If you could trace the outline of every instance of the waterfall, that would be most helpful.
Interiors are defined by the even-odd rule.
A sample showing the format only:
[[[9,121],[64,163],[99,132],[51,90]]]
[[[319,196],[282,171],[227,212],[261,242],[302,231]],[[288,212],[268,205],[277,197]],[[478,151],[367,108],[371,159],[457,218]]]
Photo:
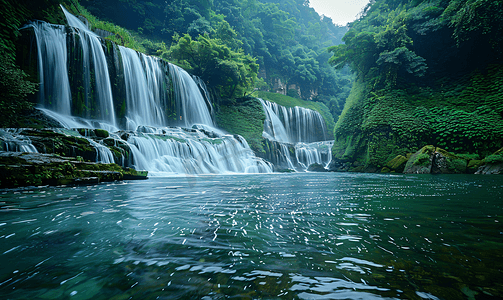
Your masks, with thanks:
[[[88,29],[87,26],[61,6],[69,25],[74,29],[76,33],[80,38],[83,54],[84,84],[86,103],[87,107],[91,107],[89,100],[89,95],[91,92],[90,82],[91,62],[94,67],[96,99],[93,100],[98,104],[99,112],[99,119],[107,121],[113,125],[116,124],[111,85],[109,73],[105,54],[102,46],[100,37]]]
[[[67,66],[67,57],[66,30],[64,26],[54,25],[39,21],[33,21],[21,29],[32,28],[36,38],[38,64],[39,82],[39,91],[38,93],[39,103],[45,107],[61,114],[67,115],[71,115],[71,94]]]
[[[133,153],[133,163],[135,168],[148,170],[155,173],[186,174],[204,174],[215,173],[219,174],[232,173],[267,173],[272,172],[272,167],[265,161],[254,156],[252,151],[244,139],[228,135],[211,138],[199,130],[186,130],[179,128],[164,128],[161,135],[158,130],[152,130],[156,133],[137,133],[127,138]]]
[[[272,108],[272,103],[261,99],[260,100],[261,103],[266,115],[266,119],[264,123],[264,130],[263,134],[265,138],[276,141],[280,142],[289,143],[290,139],[284,126],[277,114]]]
[[[23,152],[38,153],[37,149],[36,149],[29,138],[18,134],[23,129],[6,129],[2,128],[0,131],[0,151],[17,152]]]
[[[323,141],[327,139],[327,129],[323,117],[316,111],[298,106],[289,108],[267,101],[261,99],[262,106],[263,106],[266,113],[266,117],[265,132],[274,138],[274,140],[293,143],[304,142],[310,143],[311,142]]]
[[[126,90],[126,107],[127,129],[134,130],[140,125],[161,126],[166,126],[165,116],[163,112],[163,108],[166,104],[166,89],[167,83],[159,60],[122,46],[119,46],[123,64]]]
[[[214,123],[211,116],[208,105],[200,91],[199,87],[190,75],[184,70],[176,65],[170,64],[169,69],[170,75],[172,80],[173,88],[177,105],[177,115],[184,126],[189,127],[195,124],[200,124],[207,125],[214,128]]]
[[[25,28],[33,28],[36,40],[41,89],[39,94],[41,111],[65,128],[105,129],[111,134],[107,139],[93,135],[85,136],[96,151],[95,162],[127,164],[136,168],[159,174],[256,173],[272,172],[272,165],[264,160],[256,157],[245,140],[239,136],[226,135],[214,127],[211,101],[203,81],[193,77],[180,67],[122,46],[118,47],[119,58],[112,62],[107,60],[103,46],[104,41],[77,18],[62,7],[70,27],[54,25],[39,21],[28,24]],[[26,137],[19,137],[15,151],[37,151]],[[12,151],[15,143],[11,141],[2,145]],[[63,134],[76,135],[78,131],[62,130]],[[121,148],[131,154],[126,161]],[[108,147],[114,147],[115,156]],[[121,120],[116,120],[116,110]]]
[[[318,112],[308,109],[300,107],[287,108],[271,102],[260,99],[266,118],[264,125],[263,137],[270,141],[268,149],[271,153],[266,154],[269,160],[280,170],[287,169],[302,171],[307,170],[309,166],[315,163],[327,167],[331,160],[331,148],[334,141],[326,141],[326,126],[322,117]]]
[[[323,142],[305,143],[297,143],[295,146],[295,155],[296,159],[299,163],[301,168],[305,170],[311,165],[316,163],[321,165],[326,168],[327,168],[330,163],[332,158],[331,151],[333,145],[333,141],[321,141]]]

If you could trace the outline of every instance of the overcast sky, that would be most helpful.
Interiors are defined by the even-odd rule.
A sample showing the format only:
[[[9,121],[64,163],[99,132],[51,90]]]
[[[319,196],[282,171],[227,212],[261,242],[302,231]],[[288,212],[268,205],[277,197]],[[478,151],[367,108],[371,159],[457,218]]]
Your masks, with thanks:
[[[344,25],[355,20],[357,15],[361,12],[362,8],[367,4],[368,4],[369,0],[309,0],[310,6],[314,8],[320,15],[324,15],[331,18],[336,25]]]

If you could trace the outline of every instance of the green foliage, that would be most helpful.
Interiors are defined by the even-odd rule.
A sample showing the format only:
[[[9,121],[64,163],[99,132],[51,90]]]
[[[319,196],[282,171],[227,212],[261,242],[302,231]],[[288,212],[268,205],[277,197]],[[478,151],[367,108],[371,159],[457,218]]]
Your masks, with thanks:
[[[503,146],[503,80],[502,53],[500,49],[501,28],[500,15],[490,18],[489,11],[500,12],[502,4],[497,1],[404,1],[376,0],[367,9],[363,17],[351,24],[350,29],[344,38],[346,44],[329,48],[333,55],[329,62],[337,69],[349,64],[355,71],[358,78],[335,127],[335,142],[333,152],[336,158],[361,162],[365,165],[382,165],[386,158],[386,152],[393,157],[416,151],[424,145],[431,144],[458,153],[462,152],[484,156]],[[459,170],[466,167],[466,158],[450,159],[453,169]],[[421,157],[415,159],[421,161]]]
[[[86,18],[89,22],[91,30],[98,29],[104,30],[113,34],[109,36],[106,38],[118,44],[126,47],[131,48],[140,52],[146,52],[145,47],[139,42],[125,29],[112,23],[100,20],[92,14],[85,8],[76,1],[71,4],[73,5],[68,5],[67,8],[70,12],[76,15],[81,15]]]
[[[484,160],[485,163],[488,164],[494,164],[503,163],[503,156],[501,155],[488,155]]]
[[[216,115],[217,124],[222,128],[232,134],[238,134],[244,137],[253,151],[260,152],[264,152],[262,144],[262,134],[264,125],[265,117],[262,106],[256,98],[247,97],[243,98],[237,99],[235,103],[224,103],[220,108]]]
[[[252,57],[244,54],[242,50],[233,50],[223,41],[219,39],[213,39],[206,35],[204,36],[200,35],[194,40],[190,35],[186,34],[179,38],[176,44],[172,45],[169,50],[169,56],[179,65],[193,74],[198,76],[207,83],[218,90],[219,95],[223,98],[231,98],[243,96],[252,89],[257,78],[258,66]]]
[[[7,52],[0,49],[0,127],[18,127],[17,123],[21,117],[21,112],[32,108],[33,104],[27,100],[27,96],[36,92],[38,85],[27,80],[27,76],[20,68],[16,66],[12,59],[8,56]]]
[[[80,2],[93,14],[104,20],[110,20],[128,29],[148,54],[158,55],[166,59],[172,59],[168,50],[179,43],[179,39],[187,34],[196,42],[201,35],[217,41],[235,52],[240,52],[253,58],[260,67],[260,75],[265,83],[271,88],[277,78],[286,83],[295,85],[301,90],[300,97],[304,99],[319,97],[316,101],[321,101],[328,105],[331,99],[337,99],[338,105],[332,105],[334,112],[339,113],[349,92],[352,81],[350,72],[344,71],[336,71],[330,67],[327,61],[330,55],[325,49],[329,46],[341,43],[341,38],[347,29],[335,26],[328,17],[320,20],[319,15],[303,1],[293,0],[279,0],[269,1],[249,0],[245,1],[239,0],[175,0],[171,1],[155,0],[150,1],[118,0],[97,1],[81,0]],[[227,73],[235,73],[236,65],[223,63],[218,66]],[[236,97],[241,97],[244,91],[235,91]],[[235,80],[236,76],[226,76],[229,82]],[[231,87],[222,94],[228,94],[233,91]],[[266,89],[262,83],[258,88]],[[132,46],[138,51],[140,47]],[[115,38],[121,34],[110,37]]]

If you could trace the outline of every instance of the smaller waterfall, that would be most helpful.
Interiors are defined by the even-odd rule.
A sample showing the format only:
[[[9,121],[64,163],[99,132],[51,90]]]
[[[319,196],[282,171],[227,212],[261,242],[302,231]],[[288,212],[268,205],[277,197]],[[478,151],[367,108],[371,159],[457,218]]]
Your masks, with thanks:
[[[334,141],[323,141],[325,142],[303,143],[297,143],[295,146],[295,155],[296,159],[300,165],[301,169],[306,170],[311,165],[316,163],[326,168],[327,168],[330,163],[332,158],[331,151]]]
[[[85,96],[87,100],[86,105],[91,108],[89,98],[90,91],[90,83],[91,63],[94,68],[95,82],[95,87],[96,99],[94,100],[98,105],[100,115],[99,118],[105,120],[114,125],[116,124],[112,92],[108,68],[105,54],[102,46],[100,37],[94,33],[90,31],[86,25],[76,17],[68,12],[62,5],[61,7],[69,24],[80,38],[83,54]]]
[[[161,68],[159,60],[122,46],[119,46],[123,62],[127,101],[127,112],[126,116],[127,120],[127,129],[134,130],[140,125],[159,126],[166,126],[166,122],[162,107],[166,106],[166,81],[163,70]]]
[[[163,128],[160,135],[160,129],[153,130],[157,133],[137,133],[127,138],[133,153],[133,163],[135,168],[148,170],[152,173],[187,174],[201,174],[250,173],[272,173],[272,167],[266,162],[254,156],[246,141],[240,137],[236,138],[230,135],[225,135],[215,138],[211,138],[197,129],[188,130],[179,128]]]
[[[39,82],[40,82],[38,95],[39,99],[39,103],[45,107],[64,115],[71,115],[71,96],[70,85],[68,76],[67,63],[66,28],[63,26],[50,24],[40,21],[35,21],[29,23],[21,29],[32,28],[35,34],[36,39],[38,63]]]
[[[299,107],[287,108],[271,102],[260,99],[266,118],[264,125],[263,137],[269,141],[267,157],[279,170],[287,169],[301,171],[306,171],[311,164],[319,164],[326,168],[331,160],[331,148],[334,141],[325,141],[326,137],[326,127],[323,119],[319,113],[309,109]]]
[[[283,142],[288,142],[292,143],[305,142],[309,143],[312,142],[323,141],[327,139],[327,130],[325,122],[322,116],[316,111],[298,106],[288,108],[269,101],[260,100],[266,112],[266,122],[270,123],[265,125],[265,132],[270,135],[276,140]]]
[[[0,129],[0,151],[15,152],[22,152],[39,153],[35,147],[29,138],[18,134],[23,129]]]

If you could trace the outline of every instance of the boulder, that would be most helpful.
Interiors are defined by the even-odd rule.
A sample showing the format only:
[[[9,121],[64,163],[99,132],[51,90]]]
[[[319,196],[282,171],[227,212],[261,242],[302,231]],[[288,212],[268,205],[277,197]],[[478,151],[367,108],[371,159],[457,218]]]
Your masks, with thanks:
[[[401,173],[403,172],[408,161],[408,158],[404,156],[400,155],[399,155],[394,158],[386,163],[385,167],[380,171],[384,173],[387,172],[392,172]]]
[[[312,172],[328,172],[328,170],[326,169],[321,165],[317,163],[313,163],[315,164],[311,164],[308,168],[307,171]]]
[[[422,148],[418,151],[416,153],[412,154],[410,158],[406,164],[403,173],[406,174],[430,174],[431,172],[434,154],[435,154],[435,147],[431,145],[427,145]]]

